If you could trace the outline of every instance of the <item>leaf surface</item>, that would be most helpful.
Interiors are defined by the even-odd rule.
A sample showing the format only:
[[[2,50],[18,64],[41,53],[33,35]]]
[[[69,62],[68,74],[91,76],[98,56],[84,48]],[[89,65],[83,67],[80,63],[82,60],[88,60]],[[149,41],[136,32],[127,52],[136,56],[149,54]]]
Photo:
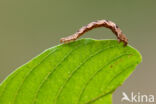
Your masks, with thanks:
[[[19,68],[18,68],[1,83],[0,88],[0,104],[112,104],[112,96],[114,90],[124,82],[135,69],[137,65],[141,62],[141,55],[135,49],[130,46],[124,47],[122,43],[119,44],[116,40],[100,40],[86,39],[82,39],[77,41],[66,44],[59,45],[46,50],[42,53],[30,61]]]

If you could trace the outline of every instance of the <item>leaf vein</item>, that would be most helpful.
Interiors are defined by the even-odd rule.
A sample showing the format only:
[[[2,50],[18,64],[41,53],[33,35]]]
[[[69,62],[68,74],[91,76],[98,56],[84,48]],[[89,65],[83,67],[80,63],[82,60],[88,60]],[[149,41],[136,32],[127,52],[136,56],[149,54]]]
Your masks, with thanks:
[[[114,62],[120,58],[131,54],[120,54],[122,55],[118,56],[106,64],[96,72],[92,75],[86,83],[86,84],[82,90],[80,94],[79,100],[78,100],[77,104],[79,103],[82,97],[82,96],[86,89],[89,84],[98,73],[102,71],[102,70],[113,62]]]
[[[35,69],[46,60],[49,56],[55,52],[56,52],[57,49],[56,49],[52,51],[42,59],[40,63],[39,63],[28,72],[27,75],[26,75],[21,83],[21,84],[17,90],[14,98],[12,104],[14,104],[16,100],[17,96],[17,95],[19,92],[27,77],[31,74],[34,69]]]
[[[69,76],[61,88],[59,89],[55,99],[55,104],[57,103],[58,98],[62,92],[65,86],[74,74],[74,72],[75,74],[78,69],[79,69],[88,61],[93,57],[97,55],[105,50],[112,48],[118,47],[115,45],[114,46],[110,46],[108,47],[97,51],[91,55],[78,66]]]
[[[92,99],[86,103],[84,104],[89,104],[94,102],[108,94],[112,93],[114,90],[113,88],[111,91],[104,93]],[[112,81],[121,74],[125,71],[127,70],[124,70],[122,71],[112,78],[112,80],[108,83],[108,87]],[[128,67],[124,69],[127,69],[133,67],[135,65],[131,65]],[[106,88],[107,90],[107,85]]]
[[[69,55],[72,55],[70,54],[81,46],[80,44],[79,46],[73,49],[69,52],[68,51],[67,55],[64,56],[64,57],[54,69],[50,71],[44,79],[39,86],[39,88],[38,88],[34,98],[33,97],[33,101],[32,104],[35,104],[37,99],[37,96],[40,90],[44,85],[47,79],[56,71],[58,66],[62,64],[62,62],[63,62],[67,59]]]

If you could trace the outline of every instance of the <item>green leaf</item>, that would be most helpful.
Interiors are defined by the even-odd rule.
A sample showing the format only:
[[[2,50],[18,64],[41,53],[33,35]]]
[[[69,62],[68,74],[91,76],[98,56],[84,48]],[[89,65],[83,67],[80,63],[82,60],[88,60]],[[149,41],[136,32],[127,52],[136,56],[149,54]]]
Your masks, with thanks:
[[[86,39],[82,39],[68,44],[64,44],[53,47],[45,51],[41,54],[24,65],[16,70],[3,81],[0,86],[0,104],[112,104],[112,94],[115,89],[123,83],[134,70],[137,65],[141,62],[141,56],[135,49],[130,46],[124,47],[122,43],[119,44],[116,40],[100,40]]]

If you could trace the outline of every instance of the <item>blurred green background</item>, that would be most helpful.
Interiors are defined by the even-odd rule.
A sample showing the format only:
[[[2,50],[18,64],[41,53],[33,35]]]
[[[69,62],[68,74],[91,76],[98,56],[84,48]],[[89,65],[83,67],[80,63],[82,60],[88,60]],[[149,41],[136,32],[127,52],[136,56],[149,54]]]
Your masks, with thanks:
[[[101,19],[105,19],[113,21],[118,24],[123,31],[129,39],[129,44],[138,49],[142,54],[143,58],[143,62],[138,66],[136,70],[128,80],[124,84],[124,85],[118,88],[113,97],[114,99],[114,104],[118,104],[122,102],[121,101],[122,92],[140,92],[143,94],[156,94],[156,85],[155,81],[156,77],[156,71],[155,67],[156,61],[156,25],[156,0],[65,0],[4,0],[0,0],[0,82],[15,69],[28,61],[40,53],[44,50],[55,45],[59,44],[59,38],[70,35],[77,31],[80,27],[89,23],[90,22]],[[116,38],[113,34],[109,29],[100,28],[89,32],[83,37],[87,37],[99,39],[103,39]]]

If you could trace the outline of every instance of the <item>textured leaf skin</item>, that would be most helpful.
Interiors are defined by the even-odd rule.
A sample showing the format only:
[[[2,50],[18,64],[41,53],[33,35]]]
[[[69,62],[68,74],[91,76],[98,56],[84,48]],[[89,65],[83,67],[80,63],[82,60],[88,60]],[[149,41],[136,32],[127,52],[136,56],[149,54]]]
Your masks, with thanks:
[[[141,55],[135,49],[130,46],[124,47],[122,43],[119,44],[116,40],[100,40],[86,39],[82,39],[77,41],[66,44],[59,45],[46,50],[44,52],[16,70],[3,81],[0,86],[0,104],[88,104],[112,104],[112,94],[115,89],[123,83],[134,70],[141,61]]]

